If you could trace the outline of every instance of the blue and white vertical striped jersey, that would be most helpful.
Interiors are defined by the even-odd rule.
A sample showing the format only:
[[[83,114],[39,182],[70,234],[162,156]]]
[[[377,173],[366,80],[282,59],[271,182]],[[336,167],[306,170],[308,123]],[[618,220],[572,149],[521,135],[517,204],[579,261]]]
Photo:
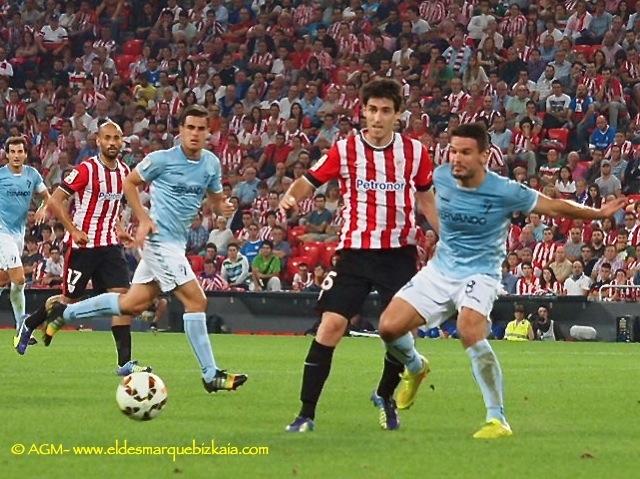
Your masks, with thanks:
[[[501,279],[501,265],[506,255],[506,243],[512,212],[521,211],[526,214],[532,211],[537,203],[538,193],[524,185],[488,171],[484,181],[479,187],[471,189],[460,186],[451,171],[451,165],[445,163],[434,171],[433,181],[440,224],[440,237],[433,260],[434,264],[442,273],[455,279],[462,279],[477,274],[484,274],[497,279]]]
[[[222,193],[221,174],[221,168],[219,160],[214,154],[206,150],[202,150],[200,159],[196,161],[187,158],[180,145],[167,150],[161,150],[150,153],[136,168],[140,176],[145,182],[150,184],[151,217],[157,226],[158,232],[151,237],[155,240],[175,244],[185,247],[188,229],[201,206],[204,195],[208,192]]]
[[[43,193],[47,189],[39,172],[34,168],[30,166],[24,165],[20,174],[15,174],[7,165],[0,168],[0,233],[8,234],[17,238],[22,238],[25,233],[25,227],[26,219],[34,193]]]

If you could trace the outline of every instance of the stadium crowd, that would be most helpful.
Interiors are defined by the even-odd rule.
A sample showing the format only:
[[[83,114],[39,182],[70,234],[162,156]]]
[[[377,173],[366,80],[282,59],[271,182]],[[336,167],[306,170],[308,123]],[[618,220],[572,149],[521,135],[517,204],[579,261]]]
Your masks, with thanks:
[[[337,141],[364,128],[358,89],[372,78],[391,77],[401,82],[407,106],[396,129],[424,143],[437,166],[449,160],[448,130],[461,123],[485,121],[493,142],[487,168],[553,196],[567,198],[594,207],[623,194],[636,200],[610,220],[591,223],[518,214],[512,218],[503,270],[505,294],[557,294],[598,296],[600,286],[640,284],[640,1],[522,0],[337,1],[317,0],[196,0],[0,1],[0,140],[22,134],[30,144],[29,164],[38,168],[50,189],[54,189],[77,163],[97,154],[96,135],[99,122],[108,117],[121,124],[124,134],[123,162],[133,167],[149,152],[179,144],[177,118],[183,105],[198,103],[210,110],[208,148],[219,156],[224,172],[224,191],[238,208],[232,219],[216,218],[206,204],[190,228],[187,247],[190,261],[205,290],[319,290],[327,272],[335,265],[343,198],[338,184],[326,184],[290,218],[278,209],[279,196]],[[64,228],[54,220],[39,228],[29,214],[23,262],[31,287],[54,287],[61,282],[65,249]],[[419,259],[424,265],[432,255],[438,238],[423,219],[424,232],[419,239]],[[605,299],[636,301],[635,289],[622,287],[605,291]],[[135,220],[126,209],[122,215],[131,233],[136,228]],[[139,253],[129,249],[127,256],[133,270]]]

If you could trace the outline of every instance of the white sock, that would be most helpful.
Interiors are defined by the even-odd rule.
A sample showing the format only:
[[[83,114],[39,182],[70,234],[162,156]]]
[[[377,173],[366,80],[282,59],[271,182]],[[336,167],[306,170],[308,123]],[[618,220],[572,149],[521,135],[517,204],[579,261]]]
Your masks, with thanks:
[[[25,315],[25,303],[26,303],[24,291],[24,284],[11,283],[10,292],[10,300],[12,307],[16,323],[16,329],[18,330],[22,324],[23,318]]]
[[[422,359],[415,348],[415,340],[411,333],[406,333],[406,334],[390,342],[385,343],[386,348],[390,355],[405,365],[408,371],[413,374],[417,374],[422,369],[423,365]]]
[[[466,349],[466,351],[471,360],[472,371],[475,379],[481,391],[487,411],[486,420],[495,419],[506,422],[503,405],[503,381],[501,368],[496,356],[487,339],[478,342]]]
[[[198,362],[201,368],[202,375],[206,382],[212,381],[217,372],[217,366],[213,355],[212,348],[207,331],[206,320],[206,316],[204,312],[201,313],[184,313],[183,317],[184,323],[184,328],[186,335]]]

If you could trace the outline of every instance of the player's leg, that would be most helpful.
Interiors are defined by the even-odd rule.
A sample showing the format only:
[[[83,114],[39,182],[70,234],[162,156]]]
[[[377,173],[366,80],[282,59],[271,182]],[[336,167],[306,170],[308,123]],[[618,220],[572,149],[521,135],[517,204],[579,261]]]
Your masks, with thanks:
[[[457,302],[459,307],[457,327],[461,342],[471,361],[472,373],[481,391],[487,412],[485,425],[473,437],[490,439],[511,435],[512,433],[504,414],[503,389],[502,371],[496,355],[487,339],[490,324],[488,317],[497,294],[498,282],[482,275],[462,283]]]
[[[25,306],[26,302],[24,290],[25,286],[25,277],[22,265],[17,267],[9,268],[7,272],[10,282],[10,291],[9,295],[16,323],[16,330],[19,330],[25,315]]]
[[[322,285],[322,290],[318,299],[318,306],[323,313],[316,335],[310,346],[304,362],[303,375],[300,394],[301,408],[297,417],[284,429],[288,432],[304,432],[313,430],[316,408],[324,385],[330,373],[334,349],[342,338],[348,323],[348,319],[358,314],[370,290],[370,282],[364,277],[358,274],[366,270],[366,252],[349,252],[343,253],[335,271],[328,274]]]
[[[218,369],[214,357],[206,323],[207,299],[197,280],[193,279],[177,287],[174,291],[175,296],[183,304],[185,312],[183,316],[185,333],[202,371],[202,379],[205,389],[209,392],[216,392],[222,390],[235,390],[247,381],[246,374],[234,374]]]
[[[400,409],[407,409],[414,403],[419,386],[430,369],[426,358],[417,352],[412,331],[427,322],[430,328],[439,325],[454,312],[454,304],[451,298],[453,290],[437,269],[432,266],[428,266],[419,272],[404,286],[396,294],[390,304],[382,314],[379,329],[387,351],[387,358],[394,360],[402,365],[401,375],[391,378],[385,384],[384,373],[377,392],[378,396],[390,397],[401,379],[402,384],[396,398]]]

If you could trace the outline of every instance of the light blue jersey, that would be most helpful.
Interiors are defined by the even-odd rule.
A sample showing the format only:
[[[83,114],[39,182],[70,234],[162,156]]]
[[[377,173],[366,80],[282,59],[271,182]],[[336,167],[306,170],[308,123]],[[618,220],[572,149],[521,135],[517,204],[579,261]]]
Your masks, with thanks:
[[[537,202],[538,193],[528,187],[488,171],[485,180],[478,188],[470,189],[462,187],[452,175],[450,165],[446,164],[435,169],[433,181],[436,192],[436,203],[440,224],[440,237],[433,260],[435,266],[446,276],[456,279],[461,279],[477,274],[485,274],[497,279],[501,279],[501,265],[506,255],[506,243],[512,212],[521,211],[526,214],[532,211]]]
[[[150,153],[136,168],[140,176],[145,182],[150,183],[151,217],[156,224],[159,232],[151,236],[155,240],[176,244],[185,249],[188,229],[201,206],[204,194],[208,191],[215,193],[222,193],[221,174],[221,168],[219,160],[214,154],[206,150],[202,150],[200,160],[194,161],[187,158],[180,145],[167,150],[162,150]]]
[[[26,219],[34,192],[35,193],[42,193],[47,189],[41,176],[36,169],[30,166],[23,166],[21,174],[14,174],[8,165],[0,168],[0,233],[8,234],[14,237],[21,238],[24,236]]]

